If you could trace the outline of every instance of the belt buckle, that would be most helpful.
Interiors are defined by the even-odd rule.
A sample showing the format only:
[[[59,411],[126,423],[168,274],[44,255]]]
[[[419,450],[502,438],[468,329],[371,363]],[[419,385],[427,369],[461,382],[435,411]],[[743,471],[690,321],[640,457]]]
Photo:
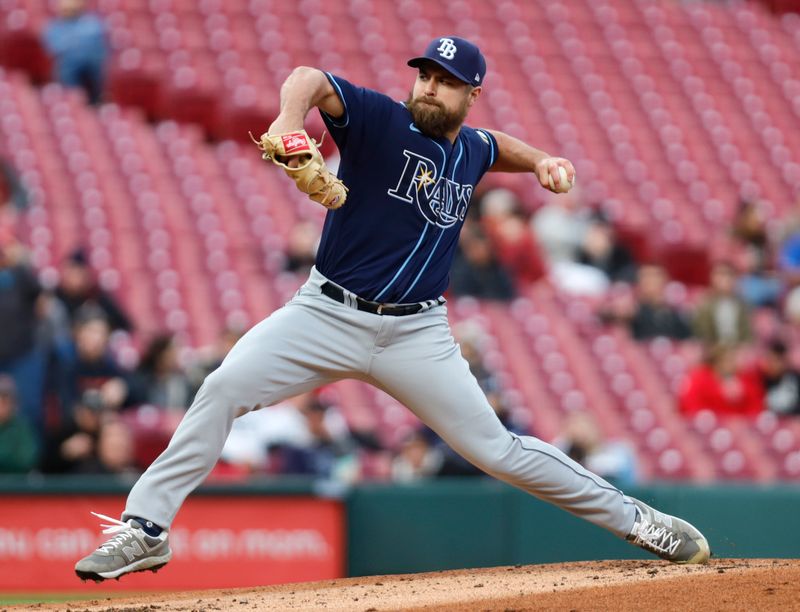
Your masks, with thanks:
[[[377,314],[382,316],[384,304],[382,303],[378,305],[377,310]]]

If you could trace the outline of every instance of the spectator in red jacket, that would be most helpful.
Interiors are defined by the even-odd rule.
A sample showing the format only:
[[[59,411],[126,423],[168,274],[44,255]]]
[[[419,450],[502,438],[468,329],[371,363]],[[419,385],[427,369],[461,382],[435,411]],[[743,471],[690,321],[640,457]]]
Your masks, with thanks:
[[[718,345],[708,349],[705,361],[689,373],[679,396],[680,410],[689,417],[702,410],[710,410],[719,415],[727,415],[756,416],[764,410],[764,392],[759,373],[754,369],[741,368],[737,364],[737,352],[732,346]]]
[[[482,198],[480,203],[481,225],[490,238],[500,263],[508,269],[517,283],[523,285],[532,283],[545,275],[545,266],[533,233],[521,209],[521,205],[513,193],[506,189],[494,189],[487,192]]]

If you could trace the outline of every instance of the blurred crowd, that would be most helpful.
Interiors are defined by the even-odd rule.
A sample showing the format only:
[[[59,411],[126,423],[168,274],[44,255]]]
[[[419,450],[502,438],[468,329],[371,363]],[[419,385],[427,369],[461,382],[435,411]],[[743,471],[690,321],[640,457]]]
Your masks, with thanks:
[[[676,408],[689,417],[707,409],[720,415],[756,416],[767,410],[779,415],[800,414],[800,379],[791,341],[800,326],[800,221],[790,218],[770,227],[758,202],[741,202],[731,227],[726,230],[726,257],[709,260],[708,285],[692,285],[672,279],[665,262],[637,256],[636,242],[625,241],[605,206],[583,203],[579,191],[557,196],[528,214],[512,191],[492,188],[476,198],[466,222],[452,272],[449,296],[508,301],[527,293],[536,282],[547,282],[568,298],[592,303],[598,325],[626,328],[633,339],[646,343],[661,338],[699,348],[702,356],[688,373],[676,397]],[[101,287],[84,251],[77,249],[61,260],[56,278],[43,283],[14,231],[26,208],[25,190],[11,165],[1,162],[0,171],[0,318],[5,324],[0,340],[0,472],[135,474],[145,468],[163,448],[206,375],[216,368],[239,336],[240,330],[224,330],[215,346],[194,350],[169,334],[143,335],[115,296]],[[226,478],[265,474],[294,474],[351,482],[368,477],[406,482],[436,476],[475,475],[475,468],[453,453],[431,430],[410,428],[389,439],[374,430],[358,431],[349,427],[345,408],[328,399],[324,389],[238,419],[214,476]],[[562,434],[553,442],[570,456],[611,480],[628,485],[637,479],[635,455],[625,442],[606,439],[590,411],[566,414]],[[501,383],[486,362],[482,331],[467,325],[454,328],[461,350],[499,418],[513,432],[535,434],[525,416],[508,409]],[[319,232],[312,220],[295,225],[284,253],[285,270],[300,282],[313,264]],[[135,360],[122,360],[114,342],[121,338],[140,347]]]
[[[131,433],[132,414],[141,406],[155,406],[164,411],[185,411],[206,374],[215,368],[230,347],[232,332],[224,334],[215,350],[198,352],[192,364],[181,363],[176,339],[165,333],[150,338],[134,368],[122,363],[113,345],[114,337],[130,337],[135,327],[116,299],[99,285],[83,251],[77,249],[61,262],[57,283],[50,286],[42,284],[24,246],[18,242],[6,224],[0,236],[0,318],[3,322],[3,332],[0,336],[0,472],[24,472],[37,469],[47,473],[118,473],[135,470],[134,442]]]
[[[242,331],[226,328],[214,346],[198,349],[182,346],[176,336],[137,331],[134,321],[114,296],[100,285],[85,252],[78,247],[60,262],[57,276],[40,275],[17,236],[29,199],[15,169],[0,157],[0,318],[4,323],[0,343],[0,473],[93,474],[135,474],[145,468],[166,445],[172,432],[208,373],[217,367]],[[303,475],[349,482],[367,477],[409,481],[439,475],[476,475],[476,469],[450,450],[432,430],[409,427],[388,438],[349,427],[341,407],[328,400],[325,389],[237,419],[213,477],[227,478],[263,474]],[[454,294],[506,300],[514,297],[519,282],[534,282],[545,271],[526,218],[513,200],[500,193],[484,199],[482,220],[467,222],[452,276]],[[107,28],[101,16],[87,8],[86,0],[56,0],[54,17],[43,27],[41,42],[51,61],[53,79],[65,86],[82,90],[89,105],[102,103],[109,52]],[[590,415],[578,416],[558,442],[569,455],[599,467],[600,458],[628,477],[632,472],[630,455],[603,442]],[[498,380],[484,363],[481,330],[463,328],[457,338],[473,372],[501,421],[514,433],[529,433],[527,422],[510,413]],[[285,271],[301,280],[314,263],[320,228],[312,221],[298,222],[287,239]],[[123,358],[119,346],[138,346],[134,360]]]
[[[149,335],[134,362],[121,358],[120,339],[128,346],[140,333],[116,297],[101,287],[84,251],[76,249],[61,261],[56,279],[43,283],[25,248],[16,238],[10,221],[0,237],[0,320],[5,322],[0,341],[0,473],[91,474],[135,475],[143,470],[164,447],[205,377],[216,368],[241,334],[239,330],[225,329],[213,346],[191,351],[170,334]],[[478,471],[449,448],[432,430],[407,425],[400,431],[359,430],[348,425],[345,408],[330,400],[325,389],[296,397],[276,406],[250,413],[236,421],[212,478],[239,478],[254,475],[296,475],[350,482],[368,478],[408,482],[427,477],[479,475]],[[565,452],[613,478],[630,479],[635,473],[633,456],[625,446],[603,441],[599,428],[589,414],[577,414],[558,443]],[[500,382],[484,361],[486,338],[480,327],[464,323],[453,331],[469,366],[501,421],[514,433],[531,433],[525,416],[510,411]],[[286,268],[300,280],[312,264],[317,234],[308,226],[299,223],[286,251]],[[15,205],[8,189],[0,213]],[[513,279],[506,275],[504,291],[513,294]],[[487,240],[472,226],[478,240]]]
[[[490,190],[479,199],[463,236],[451,288],[452,293],[505,301],[526,292],[531,282],[543,276],[569,298],[592,304],[599,323],[626,328],[634,339],[645,343],[661,337],[698,349],[701,357],[689,372],[678,394],[677,408],[688,417],[706,409],[721,415],[756,416],[767,410],[780,415],[800,414],[800,376],[797,365],[800,354],[793,350],[793,341],[800,333],[800,217],[796,213],[769,223],[766,212],[758,201],[739,201],[731,225],[710,238],[707,247],[690,265],[691,280],[670,278],[670,258],[648,255],[641,243],[649,237],[627,233],[602,203],[593,205],[582,200],[580,189],[554,197],[529,216],[522,214],[522,204],[508,189]],[[706,274],[708,283],[690,282]]]
[[[767,411],[783,416],[800,414],[800,374],[793,339],[800,335],[800,201],[791,216],[771,220],[759,201],[740,201],[730,226],[719,231],[696,261],[689,261],[691,279],[674,277],[670,257],[654,255],[647,235],[630,231],[619,212],[607,203],[587,202],[578,187],[567,194],[554,196],[532,212],[508,188],[482,191],[470,207],[451,273],[449,295],[507,302],[527,294],[534,283],[547,282],[563,295],[592,304],[598,325],[626,328],[633,339],[644,343],[663,338],[700,350],[677,393],[675,409],[690,417],[704,411],[752,418]],[[159,454],[208,373],[216,368],[243,330],[225,329],[214,346],[195,349],[166,333],[144,335],[113,294],[101,287],[84,251],[78,248],[60,262],[58,275],[43,282],[15,232],[28,204],[27,192],[14,168],[0,157],[0,403],[0,473],[137,474]],[[390,439],[373,430],[360,431],[349,426],[345,411],[323,389],[237,419],[213,476],[227,478],[263,474],[293,474],[350,482],[369,477],[407,482],[429,477],[475,475],[477,470],[454,453],[428,428],[406,428]],[[68,86],[82,88],[90,105],[102,102],[108,47],[105,24],[81,0],[58,0],[57,14],[42,32],[42,41],[52,61],[55,79]],[[555,446],[597,473],[625,486],[637,480],[635,455],[625,442],[606,439],[590,411],[577,410],[567,415]],[[453,331],[469,366],[500,420],[515,434],[533,433],[529,419],[509,408],[501,383],[486,362],[482,330],[464,324]],[[320,228],[312,221],[300,221],[288,236],[284,262],[285,272],[302,280],[314,263]],[[141,346],[135,360],[120,359],[119,340]]]

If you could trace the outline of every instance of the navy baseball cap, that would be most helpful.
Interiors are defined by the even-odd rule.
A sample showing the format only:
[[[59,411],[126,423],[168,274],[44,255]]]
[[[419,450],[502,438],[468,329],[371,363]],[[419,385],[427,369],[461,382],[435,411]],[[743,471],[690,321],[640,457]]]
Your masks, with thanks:
[[[410,59],[407,64],[412,67],[418,67],[426,61],[432,61],[440,66],[462,81],[476,87],[482,85],[486,71],[486,62],[478,47],[465,39],[454,36],[448,36],[435,39],[427,46],[424,55]]]

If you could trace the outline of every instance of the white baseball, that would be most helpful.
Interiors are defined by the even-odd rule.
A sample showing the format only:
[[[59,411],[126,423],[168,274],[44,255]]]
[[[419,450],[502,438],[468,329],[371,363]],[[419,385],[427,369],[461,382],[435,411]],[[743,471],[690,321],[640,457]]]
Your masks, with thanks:
[[[557,193],[565,193],[569,191],[572,187],[574,183],[569,181],[568,176],[566,171],[563,167],[559,166],[559,175],[560,181],[557,189],[551,173],[548,177],[549,186],[551,190]]]

